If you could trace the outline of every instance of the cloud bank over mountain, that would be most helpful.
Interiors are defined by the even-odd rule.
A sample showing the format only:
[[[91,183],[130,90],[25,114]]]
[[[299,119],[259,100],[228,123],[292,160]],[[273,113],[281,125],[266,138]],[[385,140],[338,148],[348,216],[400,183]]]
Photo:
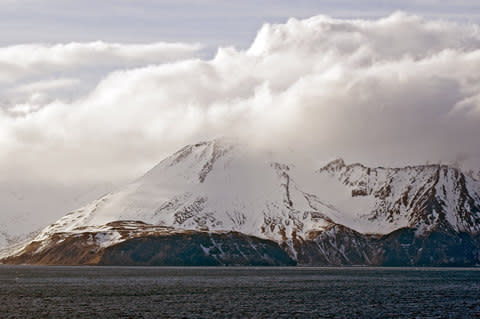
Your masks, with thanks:
[[[262,26],[249,49],[220,48],[212,59],[202,59],[197,56],[198,45],[174,44],[130,45],[95,43],[45,46],[31,45],[0,48],[0,67],[8,71],[0,80],[10,84],[5,88],[13,97],[0,108],[0,176],[7,181],[28,180],[68,183],[118,181],[134,178],[168,154],[186,144],[225,135],[245,139],[255,146],[284,150],[298,149],[303,155],[319,162],[338,156],[372,165],[400,165],[434,161],[453,162],[461,159],[463,165],[479,168],[480,159],[480,73],[480,33],[478,25],[462,25],[398,12],[378,20],[344,20],[318,16],[303,20],[291,19],[284,24]],[[71,73],[62,77],[63,70],[76,69],[81,73],[84,68],[104,73],[97,84],[84,86],[85,76],[79,83]],[[67,87],[73,93],[78,86],[81,93],[62,94]]]

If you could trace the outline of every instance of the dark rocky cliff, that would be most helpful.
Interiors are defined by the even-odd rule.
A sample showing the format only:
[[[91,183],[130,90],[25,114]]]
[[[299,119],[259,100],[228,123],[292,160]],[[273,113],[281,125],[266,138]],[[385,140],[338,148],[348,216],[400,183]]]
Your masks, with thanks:
[[[292,242],[279,244],[275,242],[235,232],[221,233],[196,232],[192,231],[140,237],[128,239],[118,244],[104,248],[94,244],[91,239],[95,235],[88,233],[55,238],[51,246],[40,249],[41,242],[32,242],[21,254],[7,258],[1,261],[7,264],[85,265],[165,266],[291,266],[295,265],[316,266],[348,266],[353,265],[378,266],[480,266],[480,238],[466,233],[458,233],[441,230],[417,235],[414,229],[401,229],[384,236],[364,235],[342,226],[338,225],[319,233],[312,233],[308,240],[297,239]]]

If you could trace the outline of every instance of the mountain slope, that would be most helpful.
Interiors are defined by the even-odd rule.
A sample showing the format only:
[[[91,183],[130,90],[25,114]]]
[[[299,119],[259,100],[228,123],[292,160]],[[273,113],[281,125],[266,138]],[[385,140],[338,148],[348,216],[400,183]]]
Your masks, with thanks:
[[[474,264],[479,261],[475,254],[480,224],[480,182],[455,168],[442,165],[433,165],[398,168],[369,168],[359,164],[346,165],[342,160],[336,160],[317,170],[282,162],[273,155],[250,151],[246,146],[224,139],[186,146],[161,162],[142,177],[118,192],[109,194],[67,215],[45,229],[32,242],[2,254],[10,257],[9,262],[54,262],[45,252],[66,241],[85,242],[83,247],[93,252],[90,261],[100,262],[105,254],[115,255],[117,249],[131,241],[144,242],[139,238],[161,238],[154,241],[164,241],[175,236],[201,238],[206,233],[217,237],[226,246],[232,247],[231,233],[243,235],[234,237],[246,247],[255,247],[246,242],[266,240],[273,244],[267,247],[281,247],[297,262],[304,264],[383,264],[395,240],[392,234],[405,232],[412,243],[419,238],[428,238],[433,234],[452,236],[454,242],[461,237],[471,244],[470,256],[464,264]],[[198,251],[198,243],[193,243],[187,250]],[[79,259],[72,258],[69,263],[83,263]],[[428,243],[417,247],[428,251]],[[211,254],[210,250],[202,250],[205,255]],[[408,258],[408,265],[416,258]],[[237,255],[242,254],[243,250],[237,249]],[[289,263],[285,258],[279,264]],[[249,264],[247,257],[242,263]],[[223,260],[227,265],[232,260]]]
[[[369,168],[359,164],[346,165],[342,160],[337,160],[328,164],[317,172],[322,178],[322,184],[331,186],[335,183],[340,183],[349,192],[348,197],[369,198],[369,205],[363,208],[361,217],[374,225],[377,221],[388,233],[396,229],[404,227],[417,228],[421,231],[426,231],[438,228],[452,228],[456,232],[478,233],[480,229],[480,182],[462,173],[459,169],[443,165],[425,165],[401,168]],[[333,204],[343,208],[342,202],[337,199],[341,191],[330,197]],[[366,232],[379,233],[374,228]]]
[[[104,225],[119,220],[136,220],[151,224],[172,227],[179,229],[192,229],[206,231],[239,231],[246,234],[277,240],[288,239],[294,231],[300,232],[313,228],[318,230],[332,222],[326,215],[336,209],[324,204],[311,195],[301,191],[291,176],[291,166],[266,160],[260,161],[242,147],[219,140],[188,146],[163,161],[141,178],[117,193],[109,194],[76,211],[72,212],[50,226],[40,234],[37,240],[41,240],[53,233],[72,231],[79,227]],[[315,201],[316,212],[312,207]]]

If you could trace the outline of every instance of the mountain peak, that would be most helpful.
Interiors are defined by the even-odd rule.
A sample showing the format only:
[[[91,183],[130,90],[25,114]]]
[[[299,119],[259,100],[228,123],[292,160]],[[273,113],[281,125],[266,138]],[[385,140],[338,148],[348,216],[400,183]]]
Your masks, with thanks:
[[[321,168],[320,167],[319,171],[337,171],[342,168],[346,166],[346,165],[343,159],[339,157],[329,162]]]
[[[213,140],[200,142],[183,147],[172,155],[166,158],[146,173],[141,179],[143,181],[151,181],[156,182],[161,181],[184,180],[192,182],[196,182],[203,183],[215,165],[216,162],[232,153],[235,148],[238,148],[239,144],[236,140],[229,138],[219,138]]]

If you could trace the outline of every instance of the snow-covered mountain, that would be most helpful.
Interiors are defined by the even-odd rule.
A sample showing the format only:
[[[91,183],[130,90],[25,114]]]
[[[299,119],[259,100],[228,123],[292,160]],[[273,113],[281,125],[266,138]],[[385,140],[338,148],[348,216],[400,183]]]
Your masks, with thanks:
[[[420,231],[426,231],[441,227],[452,229],[457,232],[476,233],[480,232],[480,182],[455,168],[444,165],[432,165],[410,166],[402,168],[371,168],[358,164],[347,165],[341,160],[337,160],[328,164],[317,172],[323,180],[319,185],[327,186],[321,194],[325,195],[329,188],[331,203],[335,206],[349,212],[353,211],[354,207],[344,207],[343,203],[350,203],[349,198],[364,198],[367,203],[359,219],[365,221],[363,229],[352,224],[339,222],[361,232],[381,233],[385,234],[397,229],[405,227],[416,228]],[[345,199],[337,196],[342,193],[341,189],[335,190],[331,186],[337,181],[349,191]],[[334,179],[335,182],[329,182],[328,178]]]
[[[220,139],[186,146],[161,162],[142,177],[117,192],[109,194],[65,216],[45,229],[31,242],[4,253],[14,263],[16,255],[22,263],[42,254],[44,263],[50,263],[47,251],[72,238],[83,238],[93,255],[134,239],[195,233],[222,234],[242,234],[241,240],[266,240],[278,244],[295,262],[329,264],[357,263],[376,264],[383,248],[378,242],[401,230],[413,231],[415,238],[425,238],[434,233],[475,237],[480,233],[480,182],[456,168],[443,165],[428,165],[399,168],[371,168],[358,164],[346,165],[340,158],[319,169],[315,169],[283,161],[271,153],[251,152],[248,147],[234,141]],[[219,251],[216,261],[223,255],[221,246],[210,237],[210,244]],[[201,245],[203,252],[208,255],[212,251]],[[326,248],[319,240],[333,243]],[[358,249],[366,252],[352,259],[350,255],[359,255]],[[255,251],[256,244],[247,246]],[[236,254],[245,255],[240,249]],[[96,257],[92,263],[102,260]],[[344,250],[351,245],[350,252]]]
[[[9,243],[21,241],[32,237],[32,234],[37,234],[48,225],[64,215],[66,211],[73,209],[85,204],[114,189],[114,185],[107,183],[96,184],[79,187],[67,187],[64,185],[51,186],[15,183],[0,182],[0,201],[1,205],[0,214],[0,249],[6,247]]]

